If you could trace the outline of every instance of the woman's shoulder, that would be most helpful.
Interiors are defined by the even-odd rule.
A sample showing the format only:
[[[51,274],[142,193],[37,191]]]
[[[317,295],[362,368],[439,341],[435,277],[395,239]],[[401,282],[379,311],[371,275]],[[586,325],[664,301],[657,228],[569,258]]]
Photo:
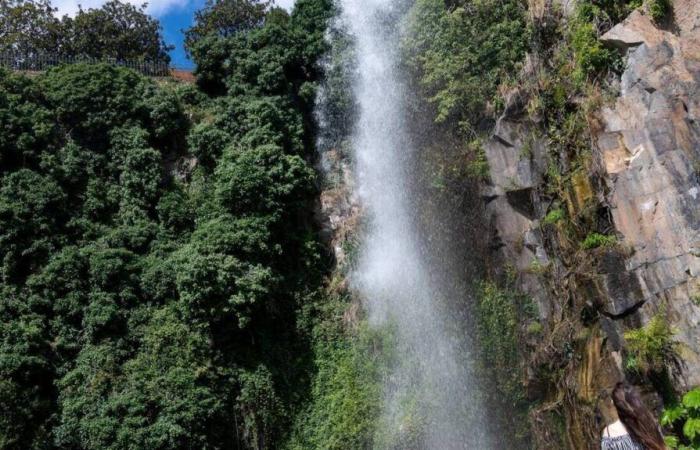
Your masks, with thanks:
[[[602,433],[602,437],[618,437],[628,435],[628,433],[621,421],[617,420],[617,421],[610,424],[605,427]]]

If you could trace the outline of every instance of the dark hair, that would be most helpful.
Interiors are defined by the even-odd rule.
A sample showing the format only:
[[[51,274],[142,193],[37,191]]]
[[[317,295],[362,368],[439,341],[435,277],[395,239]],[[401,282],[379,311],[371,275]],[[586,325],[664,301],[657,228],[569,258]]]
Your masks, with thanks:
[[[619,382],[615,387],[612,393],[612,398],[620,420],[623,424],[634,441],[642,445],[649,450],[666,450],[667,448],[655,418],[651,412],[642,401],[636,390],[630,384]]]

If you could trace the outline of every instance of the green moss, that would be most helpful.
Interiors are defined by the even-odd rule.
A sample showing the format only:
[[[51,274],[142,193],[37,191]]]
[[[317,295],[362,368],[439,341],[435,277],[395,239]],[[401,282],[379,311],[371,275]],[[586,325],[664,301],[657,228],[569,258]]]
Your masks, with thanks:
[[[526,270],[528,274],[529,273],[535,275],[544,275],[549,271],[550,267],[549,263],[545,264],[540,261],[536,258],[533,258],[530,263]]]
[[[523,144],[520,151],[520,158],[523,159],[531,160],[533,156],[533,142],[530,138],[523,143]]]
[[[595,232],[589,233],[581,244],[581,248],[587,250],[602,247],[609,247],[614,246],[617,242],[617,237],[610,235],[605,235]]]
[[[693,304],[699,307],[700,307],[700,293],[696,293],[692,295],[691,295],[690,299]]]
[[[540,335],[543,333],[544,329],[543,325],[539,322],[538,321],[534,321],[529,324],[528,325],[526,329],[528,335]]]
[[[542,223],[546,225],[552,225],[557,223],[561,221],[565,218],[565,213],[563,209],[559,208],[556,208],[549,211],[543,220]]]

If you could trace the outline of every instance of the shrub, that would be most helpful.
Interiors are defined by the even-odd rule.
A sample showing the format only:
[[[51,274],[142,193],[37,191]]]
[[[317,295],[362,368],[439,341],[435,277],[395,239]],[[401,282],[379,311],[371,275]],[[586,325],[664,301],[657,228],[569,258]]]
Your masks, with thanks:
[[[579,82],[583,81],[590,75],[597,71],[601,70],[612,63],[612,54],[608,49],[604,48],[598,38],[597,31],[593,24],[587,21],[584,14],[580,13],[575,18],[570,34],[571,45],[574,52],[576,67],[574,74],[574,78]]]
[[[477,179],[487,181],[490,175],[490,169],[484,148],[480,140],[474,140],[468,144],[468,150],[473,157],[467,163],[467,173],[468,175]]]
[[[107,64],[72,64],[53,68],[40,76],[40,86],[46,97],[49,104],[54,108],[59,123],[68,131],[75,142],[96,149],[107,147],[108,134],[114,128],[135,121],[146,123],[150,120],[148,109],[142,100],[149,82],[143,77],[131,70]]]
[[[700,448],[700,388],[695,388],[684,395],[681,402],[664,409],[660,419],[661,426],[672,427],[679,430],[682,425],[683,440],[686,444],[681,444],[681,439],[675,436],[667,436],[665,440],[669,448],[683,450],[691,450]]]
[[[528,325],[526,329],[528,335],[537,336],[535,335],[540,335],[544,332],[544,328],[542,324],[538,321],[534,321],[529,324]]]
[[[517,423],[512,424],[524,435],[528,433],[522,429],[520,421],[527,422],[520,414],[525,412],[525,400],[523,387],[521,381],[521,366],[518,362],[522,360],[521,345],[521,323],[534,316],[533,305],[527,297],[511,289],[504,289],[491,282],[481,282],[478,287],[476,313],[477,321],[476,328],[480,354],[480,358],[486,369],[485,374],[494,384],[500,395],[499,401],[511,408],[517,407],[513,418]],[[533,329],[537,332],[535,325]]]
[[[588,234],[582,243],[581,246],[583,249],[588,250],[600,247],[609,247],[615,245],[617,242],[617,237],[609,235],[605,235],[595,232],[593,232]]]
[[[666,372],[667,368],[674,366],[679,358],[680,344],[674,340],[674,331],[663,314],[655,315],[644,327],[627,331],[624,335],[627,342],[628,355],[626,362],[627,369],[638,372],[647,373],[651,372],[660,373]]]
[[[527,407],[522,381],[522,364],[523,332],[522,325],[536,316],[535,307],[530,298],[510,288],[502,288],[490,281],[485,281],[478,284],[476,308],[476,334],[479,345],[480,359],[485,368],[484,376],[490,380],[498,393],[498,400],[504,408],[508,408],[513,412],[507,419],[507,425],[514,428],[519,437],[528,436],[526,413]],[[537,333],[541,330],[532,322],[526,332]],[[523,448],[527,445],[522,442]]]
[[[314,346],[315,364],[318,369],[312,382],[311,397],[305,409],[298,415],[291,438],[285,447],[289,450],[297,450],[313,448],[322,448],[331,450],[373,448],[372,442],[377,431],[377,423],[381,408],[382,372],[386,363],[380,353],[373,349],[382,348],[386,343],[387,336],[369,329],[365,323],[360,323],[356,332],[322,329],[337,321],[327,321],[317,328],[317,339]],[[339,308],[338,313],[348,305],[338,301],[335,306]]]
[[[573,52],[575,66],[573,75],[576,82],[581,83],[589,77],[613,67],[618,57],[614,51],[603,46],[598,37],[601,32],[600,28],[602,23],[613,23],[626,16],[632,5],[614,1],[615,5],[592,3],[585,0],[577,4],[576,10],[571,20],[567,37]]]
[[[485,104],[497,98],[497,87],[524,57],[529,39],[524,8],[521,2],[511,0],[497,1],[489,0],[457,2],[456,7],[450,8],[441,0],[418,0],[408,14],[408,32],[403,44],[409,64],[415,71],[429,98],[436,108],[436,122],[452,119],[475,122],[484,115]]]
[[[700,293],[696,293],[690,296],[690,298],[691,302],[695,305],[700,307]]]
[[[557,223],[564,219],[565,215],[564,211],[560,208],[556,208],[548,212],[543,220],[543,224],[548,225],[552,225]]]
[[[653,21],[658,22],[664,19],[671,9],[671,5],[669,0],[650,0],[647,6],[648,12]]]

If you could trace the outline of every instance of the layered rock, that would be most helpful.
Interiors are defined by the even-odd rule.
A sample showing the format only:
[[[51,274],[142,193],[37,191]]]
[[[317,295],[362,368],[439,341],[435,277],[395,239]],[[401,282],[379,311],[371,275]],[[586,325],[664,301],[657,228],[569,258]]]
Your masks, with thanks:
[[[689,385],[700,385],[700,210],[697,206],[700,189],[700,0],[674,0],[674,16],[661,28],[638,10],[603,36],[603,43],[624,53],[626,65],[619,84],[619,94],[598,112],[599,126],[592,130],[593,156],[589,170],[571,173],[561,204],[571,218],[592,203],[598,204],[619,244],[612,247],[586,251],[562,241],[558,226],[543,226],[542,221],[552,204],[545,178],[548,151],[553,153],[536,117],[529,116],[521,100],[527,93],[513,92],[485,150],[490,169],[490,182],[482,191],[492,231],[491,248],[504,265],[511,265],[518,275],[519,287],[537,301],[542,321],[550,325],[547,347],[571,346],[571,358],[565,365],[566,388],[552,402],[561,402],[562,395],[570,404],[564,408],[570,448],[597,448],[594,416],[607,416],[600,400],[623,375],[624,330],[646,324],[652,316],[663,312],[668,317],[679,341],[683,342],[684,376]]]
[[[630,304],[645,302],[640,312],[643,323],[661,310],[665,310],[678,333],[678,338],[685,343],[683,356],[686,363],[689,384],[700,384],[700,304],[693,300],[700,292],[700,210],[697,206],[700,192],[700,27],[700,3],[686,1],[675,4],[677,29],[675,33],[657,28],[647,16],[637,11],[602,37],[602,41],[626,51],[628,64],[622,76],[620,94],[613,105],[602,110],[604,129],[596,138],[605,171],[609,202],[616,230],[633,252],[625,261],[626,269],[635,280],[638,290],[626,293]]]
[[[700,279],[700,210],[696,206],[700,190],[700,17],[700,2],[683,0],[676,2],[675,32],[660,30],[643,12],[637,11],[602,37],[602,41],[627,53],[627,66],[622,76],[619,97],[601,112],[603,129],[594,136],[607,189],[595,193],[587,179],[572,177],[572,191],[566,200],[570,211],[578,209],[590,198],[598,198],[609,205],[614,227],[626,252],[612,251],[602,252],[588,274],[588,281],[576,284],[580,290],[587,283],[601,303],[603,315],[617,320],[638,311],[641,324],[662,309],[667,313],[685,346],[688,382],[700,384]],[[545,163],[546,142],[537,136],[536,125],[506,109],[485,149],[491,172],[491,185],[483,190],[494,233],[492,243],[522,275],[521,287],[536,298],[543,318],[549,317],[557,304],[543,288],[534,268],[555,264],[553,269],[564,270],[557,261],[551,261],[543,241],[540,222],[548,207],[539,195]]]

